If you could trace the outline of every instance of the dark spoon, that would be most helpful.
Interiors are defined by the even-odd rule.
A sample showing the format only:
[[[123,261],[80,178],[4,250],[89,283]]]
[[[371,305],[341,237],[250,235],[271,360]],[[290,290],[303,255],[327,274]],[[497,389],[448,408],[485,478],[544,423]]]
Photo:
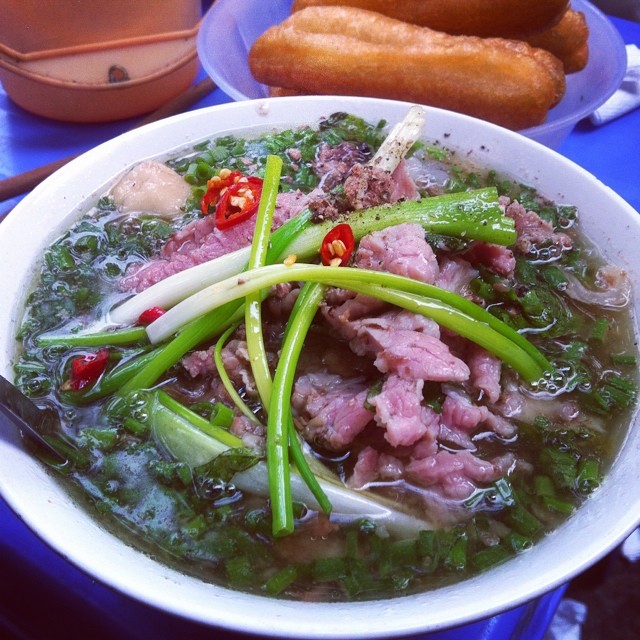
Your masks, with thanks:
[[[44,434],[59,433],[59,419],[54,410],[40,408],[16,387],[0,375],[0,413],[16,426],[25,441],[46,455],[53,456],[52,462],[66,464],[69,460],[47,440]]]

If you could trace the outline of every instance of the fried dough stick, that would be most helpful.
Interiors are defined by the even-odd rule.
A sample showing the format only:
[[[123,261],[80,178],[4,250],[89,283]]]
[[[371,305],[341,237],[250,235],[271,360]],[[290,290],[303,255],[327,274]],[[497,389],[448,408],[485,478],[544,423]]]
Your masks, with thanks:
[[[502,37],[520,39],[547,29],[559,21],[569,4],[568,0],[295,0],[291,10],[296,11],[311,6],[327,6],[344,5],[378,12],[396,19],[452,34],[461,35],[474,35],[486,37]]]
[[[573,73],[584,69],[588,61],[589,55],[589,48],[588,44],[589,30],[584,13],[570,9],[564,15],[558,24],[541,33],[525,39],[532,46],[544,49],[552,53],[563,62],[565,73]]]
[[[396,99],[440,107],[479,117],[513,129],[521,129],[543,123],[549,109],[561,99],[565,90],[565,78],[560,61],[547,52],[517,41],[450,35],[398,21],[376,13],[349,7],[311,7],[292,14],[283,23],[269,29],[255,41],[249,56],[250,68],[256,80],[264,84],[304,93],[356,95]]]

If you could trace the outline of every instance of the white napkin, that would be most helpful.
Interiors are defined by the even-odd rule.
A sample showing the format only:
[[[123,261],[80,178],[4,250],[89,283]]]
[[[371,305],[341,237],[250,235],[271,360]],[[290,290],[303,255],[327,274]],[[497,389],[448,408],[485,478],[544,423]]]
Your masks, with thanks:
[[[635,562],[640,560],[640,528],[637,528],[623,544],[621,550],[624,557],[631,562]]]
[[[587,614],[587,609],[586,605],[578,601],[568,598],[564,598],[560,603],[548,630],[545,635],[543,640],[580,640],[581,636],[582,626],[586,620]]]
[[[600,125],[608,122],[640,106],[640,49],[635,45],[626,45],[627,57],[627,70],[619,89],[600,107],[590,116],[591,122],[595,125]]]

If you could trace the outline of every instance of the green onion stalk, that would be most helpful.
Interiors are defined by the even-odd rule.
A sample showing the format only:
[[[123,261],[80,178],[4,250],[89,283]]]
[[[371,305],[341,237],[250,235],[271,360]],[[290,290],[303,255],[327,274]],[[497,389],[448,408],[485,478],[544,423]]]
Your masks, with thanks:
[[[256,290],[245,296],[245,320],[247,349],[254,379],[263,406],[267,406],[271,392],[271,378],[262,328],[262,301],[264,296],[260,290]],[[282,161],[278,156],[268,155],[266,161],[262,196],[260,201],[248,266],[249,271],[265,265],[268,249],[270,233],[279,188],[279,184]]]
[[[356,242],[369,233],[403,222],[420,224],[426,232],[472,240],[480,240],[503,245],[513,244],[517,238],[513,219],[505,216],[499,204],[497,190],[491,187],[466,192],[454,193],[379,206],[350,213],[345,220],[352,226]],[[168,277],[112,309],[107,320],[102,323],[117,326],[134,323],[142,312],[154,306],[168,308],[205,287],[246,270],[252,249],[247,247],[195,266]],[[280,262],[293,253],[299,262],[317,259],[322,240],[335,223],[329,222],[314,224],[311,220],[311,212],[307,209],[288,221],[270,235],[269,246],[264,261],[266,265]]]
[[[224,387],[233,403],[242,414],[255,424],[259,424],[260,422],[254,413],[244,401],[238,393],[225,368],[222,356],[222,350],[228,339],[237,328],[240,323],[235,323],[228,328],[220,337],[216,342],[213,355],[216,368],[219,377]]]
[[[468,338],[496,355],[518,372],[528,383],[536,382],[552,372],[553,366],[536,347],[516,331],[481,307],[461,296],[434,286],[398,275],[358,268],[332,267],[304,264],[264,266],[213,285],[177,305],[146,328],[151,342],[164,341],[184,324],[203,313],[211,313],[213,309],[230,304],[254,291],[258,291],[283,282],[315,282],[363,293],[413,310]]]
[[[502,214],[495,189],[490,188],[461,193],[449,194],[355,212],[356,241],[367,233],[401,221],[411,221],[419,223],[428,231],[510,245],[515,240],[514,221]],[[120,396],[133,390],[152,386],[167,369],[174,365],[189,351],[201,343],[217,337],[235,321],[243,316],[242,302],[237,301],[224,305],[180,328],[172,340],[148,353],[118,366],[104,376],[94,388],[82,394],[68,394],[71,402],[89,401],[118,391]],[[247,266],[250,250],[247,248],[183,271],[160,282],[130,299],[112,311],[110,321],[134,322],[142,311],[153,306],[169,307],[188,296],[199,291],[207,284],[228,278],[241,272]],[[313,225],[310,221],[310,213],[307,209],[271,234],[265,262],[270,265],[294,252],[298,262],[306,258],[313,259],[317,256],[323,234],[329,230],[331,224]],[[82,346],[91,346],[91,333],[89,329],[85,335],[73,335],[74,340],[82,340]],[[106,335],[117,335],[117,332],[100,330],[98,345],[107,344],[101,338]],[[141,334],[138,326],[127,334],[137,341]],[[47,344],[56,344],[55,336],[49,336]]]
[[[299,472],[325,512],[330,512],[331,505],[310,469],[297,439],[290,410],[284,415],[280,410],[280,403],[271,401],[282,394],[280,382],[276,394],[272,393],[272,380],[264,341],[261,305],[266,291],[256,290],[245,296],[244,306],[247,347],[252,372],[261,401],[270,416],[267,425],[267,467],[272,514],[272,526],[275,537],[293,533],[294,525],[290,475],[289,451],[291,451]],[[282,161],[278,156],[268,155],[266,163],[263,192],[260,202],[248,266],[250,270],[264,266],[268,254],[270,233],[278,190]],[[315,296],[303,295],[309,305],[302,309],[296,305],[290,326],[297,328],[289,335],[295,335],[298,354],[307,331],[301,328],[310,326],[314,313],[310,316],[310,309],[317,309],[323,297],[324,287],[318,286]],[[294,366],[298,359],[289,359],[287,351],[283,350],[280,361]],[[288,409],[291,388],[286,396]],[[272,418],[272,406],[275,412]]]
[[[290,402],[298,360],[307,334],[319,306],[324,298],[325,286],[317,283],[307,283],[299,295],[286,330],[268,407],[267,438],[267,456],[270,486],[272,490],[270,495],[273,518],[273,533],[277,536],[292,533],[294,526],[289,469],[288,452],[291,449],[295,465],[325,513],[331,513],[331,503],[315,478],[303,454],[293,422]]]

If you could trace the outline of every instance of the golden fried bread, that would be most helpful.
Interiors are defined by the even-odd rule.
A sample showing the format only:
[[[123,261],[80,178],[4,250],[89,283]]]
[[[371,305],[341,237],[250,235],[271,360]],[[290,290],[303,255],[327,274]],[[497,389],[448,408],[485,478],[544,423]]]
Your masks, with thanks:
[[[539,34],[526,39],[532,46],[544,49],[552,53],[563,62],[565,73],[572,73],[583,70],[588,61],[589,55],[588,39],[589,35],[589,29],[584,13],[568,9],[558,24]]]
[[[547,51],[533,48],[524,42],[502,39],[450,35],[390,18],[381,14],[356,8],[331,6],[327,7],[311,7],[295,12],[282,23],[269,29],[255,41],[249,55],[250,68],[257,81],[286,92],[371,96],[409,101],[453,110],[488,120],[513,129],[522,129],[543,123],[549,109],[562,99],[565,89],[565,78],[561,62]]]
[[[558,22],[568,6],[568,0],[294,0],[292,11],[297,11],[310,6],[333,6],[338,5],[349,6],[378,12],[396,19],[452,34],[491,37],[502,37],[520,39],[547,29]]]

